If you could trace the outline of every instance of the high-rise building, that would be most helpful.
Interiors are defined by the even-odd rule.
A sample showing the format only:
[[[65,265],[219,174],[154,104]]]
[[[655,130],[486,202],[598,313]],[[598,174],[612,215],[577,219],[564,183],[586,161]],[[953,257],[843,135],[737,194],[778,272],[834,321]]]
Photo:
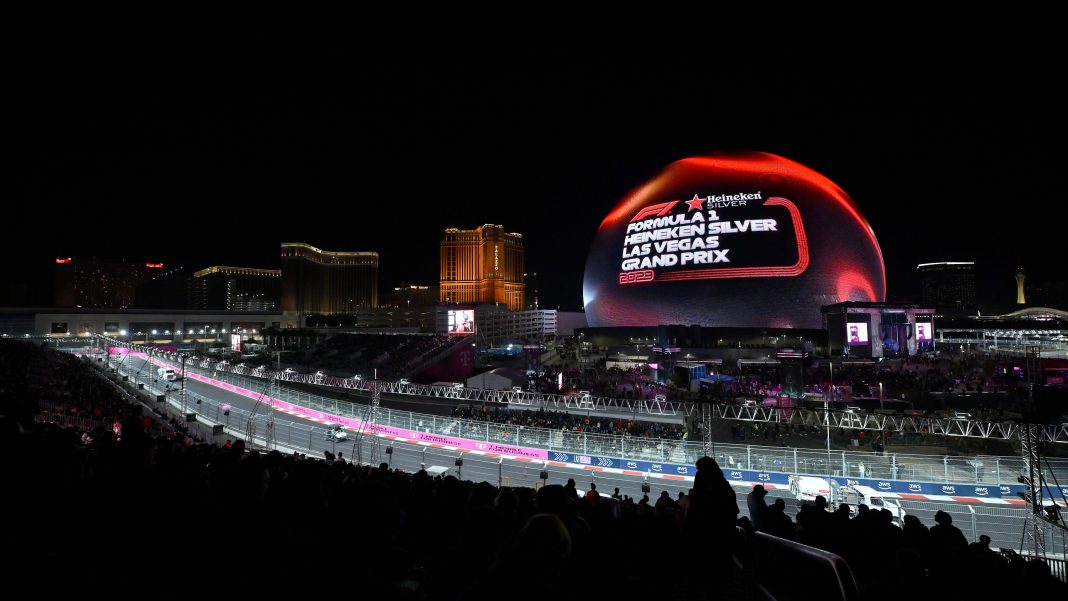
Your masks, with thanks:
[[[976,299],[975,266],[974,262],[935,262],[919,264],[917,268],[920,276],[922,303],[940,310],[967,311],[975,307]]]
[[[190,284],[191,309],[262,312],[277,311],[281,290],[281,270],[275,270],[222,266],[212,266],[196,272]]]
[[[57,307],[105,308],[125,309],[134,308],[135,287],[146,281],[163,269],[163,263],[137,263],[120,260],[107,260],[94,258],[60,257],[55,260],[55,303]]]
[[[503,226],[487,224],[472,230],[446,229],[440,248],[440,300],[447,303],[460,304],[498,303],[512,310],[524,309],[524,248],[521,234],[505,232]]]
[[[1026,303],[1025,286],[1024,288],[1025,278],[1025,269],[1021,266],[1017,268],[1015,276],[1017,287],[1016,303],[1021,305]]]
[[[377,252],[341,252],[325,251],[303,243],[281,243],[281,306],[287,326],[299,326],[302,322],[301,317],[311,314],[324,315],[355,313],[358,309],[377,308],[379,256]]]

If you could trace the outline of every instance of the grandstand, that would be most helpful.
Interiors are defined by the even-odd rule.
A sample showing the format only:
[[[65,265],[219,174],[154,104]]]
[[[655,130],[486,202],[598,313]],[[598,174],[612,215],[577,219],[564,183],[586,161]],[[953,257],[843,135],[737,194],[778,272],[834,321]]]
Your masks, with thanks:
[[[883,511],[825,512],[817,505],[804,505],[793,520],[777,504],[738,503],[718,466],[703,459],[689,495],[632,499],[566,485],[510,487],[349,463],[328,452],[322,460],[299,454],[249,452],[241,440],[227,448],[199,443],[150,412],[84,361],[25,343],[0,341],[0,395],[4,409],[0,439],[8,464],[9,514],[2,559],[9,588],[48,587],[49,594],[83,594],[185,596],[203,590],[277,595],[280,569],[297,581],[307,575],[311,587],[326,587],[401,598],[474,599],[507,596],[523,599],[680,598],[853,599],[1009,597],[1025,587],[1034,594],[1065,595],[1065,585],[1051,575],[1050,564],[991,548],[981,540],[971,543],[941,514],[930,529],[913,516],[898,530]],[[657,562],[647,570],[634,566],[644,560]],[[80,417],[55,424],[56,415]]]

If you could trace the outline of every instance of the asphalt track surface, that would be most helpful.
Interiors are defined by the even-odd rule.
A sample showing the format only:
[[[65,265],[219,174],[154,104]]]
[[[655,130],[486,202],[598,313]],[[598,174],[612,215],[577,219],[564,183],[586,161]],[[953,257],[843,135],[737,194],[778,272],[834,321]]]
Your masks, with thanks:
[[[652,504],[665,490],[674,500],[680,492],[689,492],[691,483],[593,471],[580,466],[560,467],[463,453],[408,443],[382,440],[350,433],[347,440],[339,442],[328,439],[329,427],[322,423],[277,411],[274,418],[275,439],[278,446],[307,453],[311,456],[323,456],[324,452],[341,453],[348,462],[358,456],[362,463],[387,463],[392,467],[411,472],[434,467],[445,468],[444,475],[509,487],[535,487],[543,485],[538,473],[543,469],[549,472],[544,484],[563,484],[574,478],[579,492],[585,492],[593,483],[602,494],[612,494],[617,487],[621,493],[640,501],[643,481],[650,486],[649,499]],[[1010,506],[921,501],[901,501],[903,508],[929,526],[933,526],[935,511],[946,511],[971,542],[981,534],[986,534],[992,538],[992,547],[1020,549],[1024,523],[1025,509]],[[185,387],[188,392],[187,411],[200,413],[207,420],[227,425],[227,437],[244,437],[247,418],[238,414],[254,410],[261,415],[267,408],[255,400],[193,379],[185,379]],[[130,356],[129,360],[131,379],[138,373],[138,380],[154,387],[161,383],[150,381],[157,369],[142,358]],[[403,402],[404,409],[430,413],[430,409],[451,410],[447,400],[427,400]],[[786,512],[793,518],[797,513],[798,503],[787,489],[771,489],[765,500],[770,505],[777,497],[786,500]],[[735,486],[740,516],[748,516],[746,496],[750,489]],[[1047,536],[1057,536],[1047,542],[1047,551],[1059,552],[1063,544],[1061,537],[1047,527]],[[229,403],[234,409],[229,417],[220,414],[218,406]],[[196,424],[210,438],[211,429],[203,424]],[[197,395],[206,399],[200,406],[193,401]],[[394,450],[390,456],[384,452],[388,445]],[[461,456],[464,464],[458,467],[454,463]],[[176,395],[170,394],[172,406]],[[173,381],[176,388],[182,383]],[[254,434],[262,438],[262,431]]]

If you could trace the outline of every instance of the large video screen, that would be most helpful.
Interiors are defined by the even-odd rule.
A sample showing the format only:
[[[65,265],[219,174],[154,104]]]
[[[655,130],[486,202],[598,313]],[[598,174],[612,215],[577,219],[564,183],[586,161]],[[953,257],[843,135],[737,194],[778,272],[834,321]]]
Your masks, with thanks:
[[[818,303],[781,302],[785,298],[822,298],[831,302],[875,302],[885,299],[885,272],[875,235],[848,195],[826,178],[804,166],[774,155],[751,152],[727,152],[678,160],[625,196],[603,220],[591,245],[583,281],[583,297],[587,322],[592,327],[626,327],[676,323],[711,326],[818,328],[824,324]]]
[[[453,334],[470,334],[474,333],[474,310],[470,309],[462,310],[450,310],[447,312],[448,324],[448,333]]]
[[[865,346],[869,344],[868,323],[850,322],[847,325],[847,343],[851,346]]]
[[[917,342],[925,342],[933,340],[933,324],[929,322],[919,322],[915,324],[915,336]]]
[[[240,334],[232,334],[230,339],[231,343],[231,350],[235,352],[241,352],[242,338]]]
[[[761,190],[748,193],[695,195],[688,202],[674,201],[646,206],[638,210],[627,225],[622,242],[619,284],[733,278],[795,276],[805,271],[809,261],[806,237],[796,204],[784,198],[765,198]]]

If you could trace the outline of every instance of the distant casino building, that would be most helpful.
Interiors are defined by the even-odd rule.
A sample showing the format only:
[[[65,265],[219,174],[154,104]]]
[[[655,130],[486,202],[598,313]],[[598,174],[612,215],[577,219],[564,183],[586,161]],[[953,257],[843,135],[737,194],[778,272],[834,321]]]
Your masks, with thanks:
[[[275,270],[222,266],[211,266],[194,273],[189,292],[190,300],[190,309],[259,312],[271,312],[278,309],[281,290],[281,270]]]
[[[503,226],[487,224],[472,230],[446,229],[440,248],[440,301],[454,304],[474,304],[497,303],[514,311],[523,309],[525,297],[524,274],[524,248],[521,234],[505,232]]]
[[[976,306],[975,266],[974,262],[935,262],[919,264],[917,268],[921,282],[922,304],[942,310],[957,311],[968,311]]]
[[[376,308],[378,304],[378,252],[341,252],[325,251],[303,243],[282,243],[281,248],[281,306],[286,327],[299,327],[303,316],[311,314],[323,315],[350,314],[362,309]]]
[[[163,270],[163,264],[74,257],[61,257],[55,259],[55,306],[60,307],[105,308],[128,309],[134,306],[135,288]]]

